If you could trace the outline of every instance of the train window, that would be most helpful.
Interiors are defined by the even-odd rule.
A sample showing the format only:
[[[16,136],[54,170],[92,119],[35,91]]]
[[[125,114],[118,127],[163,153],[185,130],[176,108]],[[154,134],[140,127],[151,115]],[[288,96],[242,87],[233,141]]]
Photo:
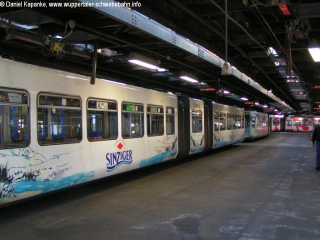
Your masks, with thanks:
[[[134,103],[122,103],[122,137],[125,138],[133,138],[142,137],[144,134],[144,115],[143,106],[142,104]]]
[[[261,126],[261,120],[258,116],[258,118],[256,118],[256,126],[259,127]]]
[[[220,112],[220,132],[222,130],[226,130],[226,123],[227,125],[226,114],[224,113]]]
[[[287,120],[286,124],[287,122],[287,126],[292,126],[292,120]]]
[[[250,127],[250,118],[251,120],[250,115],[246,115],[245,120],[245,126],[246,128]]]
[[[293,126],[300,126],[301,124],[301,122],[299,121],[293,121]]]
[[[167,107],[166,110],[166,134],[169,135],[173,135],[175,132],[174,115],[174,108],[170,107]]]
[[[237,129],[237,115],[232,114],[232,123],[233,127],[231,128],[236,129]]]
[[[105,100],[101,99],[89,99],[87,103],[87,133],[89,141],[108,140],[117,139],[118,137],[118,118],[117,103],[114,101]]]
[[[241,115],[235,115],[236,118],[235,123],[235,129],[241,129]]]
[[[147,135],[150,136],[156,136],[163,135],[164,133],[164,115],[163,108],[162,106],[158,106],[148,105],[147,108]]]
[[[241,115],[241,127],[242,129],[245,128],[245,116],[243,115]]]
[[[80,142],[81,138],[81,101],[79,97],[74,97],[70,96],[60,95],[45,93],[41,93],[38,97],[38,117],[37,121],[38,141],[40,145],[61,144]]]
[[[26,91],[20,91],[5,89],[0,89],[0,149],[5,148],[26,147],[29,143],[30,138],[30,134],[29,127],[30,127],[29,120],[29,97]]]
[[[218,112],[214,112],[213,119],[214,125],[214,129],[215,131],[219,131],[219,113]]]
[[[252,118],[251,124],[254,129],[256,126],[256,119],[257,118],[253,117]]]
[[[273,120],[273,126],[279,126],[280,124],[279,120]]]
[[[200,110],[192,109],[192,133],[198,133],[202,132],[202,111]]]
[[[306,120],[303,120],[302,123],[303,126],[311,126],[310,122]]]
[[[232,118],[230,113],[227,113],[227,130],[231,130],[232,126]]]

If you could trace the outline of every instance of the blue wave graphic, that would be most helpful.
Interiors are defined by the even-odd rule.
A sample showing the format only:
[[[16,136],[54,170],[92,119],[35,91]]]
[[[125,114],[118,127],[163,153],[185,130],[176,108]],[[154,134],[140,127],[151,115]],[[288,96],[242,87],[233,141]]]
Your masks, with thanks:
[[[198,153],[198,152],[202,152],[204,148],[203,146],[198,146],[194,147],[192,150],[191,148],[191,152]]]
[[[139,167],[144,167],[152,165],[159,163],[163,161],[165,157],[172,156],[172,151],[167,151],[167,152],[159,154],[149,159],[143,160],[140,162]]]
[[[220,147],[226,146],[230,143],[227,141],[218,141],[220,142],[216,142],[215,145],[215,146]]]
[[[13,193],[16,194],[22,193],[30,191],[40,191],[41,193],[45,193],[56,190],[64,188],[69,187],[72,185],[83,183],[89,181],[89,179],[93,177],[94,175],[94,171],[86,173],[81,173],[77,174],[67,177],[61,179],[57,179],[48,181],[23,181],[18,183],[14,188]]]

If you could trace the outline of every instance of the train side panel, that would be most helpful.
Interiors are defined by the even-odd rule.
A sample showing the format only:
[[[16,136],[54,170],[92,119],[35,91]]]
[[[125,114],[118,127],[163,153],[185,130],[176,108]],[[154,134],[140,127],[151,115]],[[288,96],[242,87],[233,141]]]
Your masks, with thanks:
[[[285,118],[285,131],[290,132],[309,132],[313,130],[314,122],[314,117],[308,116],[303,117],[295,116],[290,116]]]
[[[204,151],[205,145],[205,117],[206,115],[204,109],[204,102],[201,100],[189,97],[185,95],[181,95],[178,99],[179,99],[178,110],[179,122],[178,126],[179,132],[178,137],[180,141],[178,141],[179,146],[178,159],[181,159],[190,155],[200,153]]]
[[[189,114],[190,120],[190,149],[189,154],[193,154],[202,152],[204,149],[205,144],[204,125],[204,103],[203,101],[198,99],[191,98],[189,99],[190,103],[190,116]]]
[[[280,132],[282,128],[282,126],[281,128],[282,124],[283,118],[275,117],[271,117],[270,120],[270,131],[273,132]]]
[[[214,123],[213,131],[213,144],[212,149],[217,148],[225,146],[236,143],[242,142],[244,139],[244,109],[226,105],[216,103],[212,103],[213,119],[213,125]]]
[[[0,204],[6,203],[101,178],[176,158],[178,151],[178,132],[177,97],[172,95],[122,84],[112,83],[98,78],[95,85],[90,85],[88,77],[11,61],[0,59],[1,82],[0,91],[0,113],[2,117],[0,143],[0,171],[5,174],[0,180]],[[113,126],[118,127],[116,132]]]
[[[269,128],[268,124],[269,124],[268,118],[268,114],[255,111],[245,111],[245,122],[246,120],[245,129],[245,138],[248,139],[252,140],[258,138],[266,136],[269,134]]]

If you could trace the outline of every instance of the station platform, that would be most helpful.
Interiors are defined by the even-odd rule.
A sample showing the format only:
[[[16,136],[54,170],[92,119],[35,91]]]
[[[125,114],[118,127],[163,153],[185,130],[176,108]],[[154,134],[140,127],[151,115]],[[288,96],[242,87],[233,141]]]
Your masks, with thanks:
[[[59,192],[1,209],[0,226],[0,235],[2,240],[40,239],[53,240],[61,239],[66,240],[70,239],[83,240],[91,239],[126,240],[157,240],[184,239],[200,240],[225,239],[258,240],[275,239],[283,240],[290,239],[320,239],[320,171],[315,170],[315,151],[309,138],[310,133],[271,133],[268,137],[254,141],[241,143],[205,154],[178,161],[162,164]]]

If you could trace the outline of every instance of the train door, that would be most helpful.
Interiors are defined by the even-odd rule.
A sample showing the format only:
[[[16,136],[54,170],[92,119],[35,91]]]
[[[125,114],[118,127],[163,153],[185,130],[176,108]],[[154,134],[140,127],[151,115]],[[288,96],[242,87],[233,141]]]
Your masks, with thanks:
[[[202,100],[194,99],[190,98],[190,146],[190,150],[189,154],[192,154],[202,152],[204,149],[205,144],[204,127],[204,103]]]
[[[206,101],[204,107],[204,126],[205,144],[204,151],[206,151],[211,150],[213,143],[212,144],[213,138],[213,124],[214,122],[212,121],[213,117],[212,104],[214,103],[211,101]]]
[[[213,132],[212,136],[213,134],[213,140],[212,147],[213,149],[216,145],[217,147],[218,139],[218,135],[220,127],[219,114],[219,112],[215,110],[213,113]]]
[[[271,131],[278,132],[280,132],[281,126],[280,122],[280,118],[278,118],[274,117],[276,118],[271,118],[272,122],[271,120]]]
[[[189,114],[190,104],[189,97],[185,95],[182,95],[178,97],[178,154],[177,159],[181,159],[185,157],[189,154],[190,146],[190,141],[188,141],[188,140],[190,136],[190,116],[189,118],[190,112]]]
[[[227,116],[228,108],[225,106],[220,104],[214,103],[213,104],[213,143],[212,148],[216,148],[221,147],[228,145],[230,140],[230,136],[227,133]]]
[[[245,112],[245,138],[253,138],[255,134],[256,126],[256,118],[254,112],[246,111]]]

